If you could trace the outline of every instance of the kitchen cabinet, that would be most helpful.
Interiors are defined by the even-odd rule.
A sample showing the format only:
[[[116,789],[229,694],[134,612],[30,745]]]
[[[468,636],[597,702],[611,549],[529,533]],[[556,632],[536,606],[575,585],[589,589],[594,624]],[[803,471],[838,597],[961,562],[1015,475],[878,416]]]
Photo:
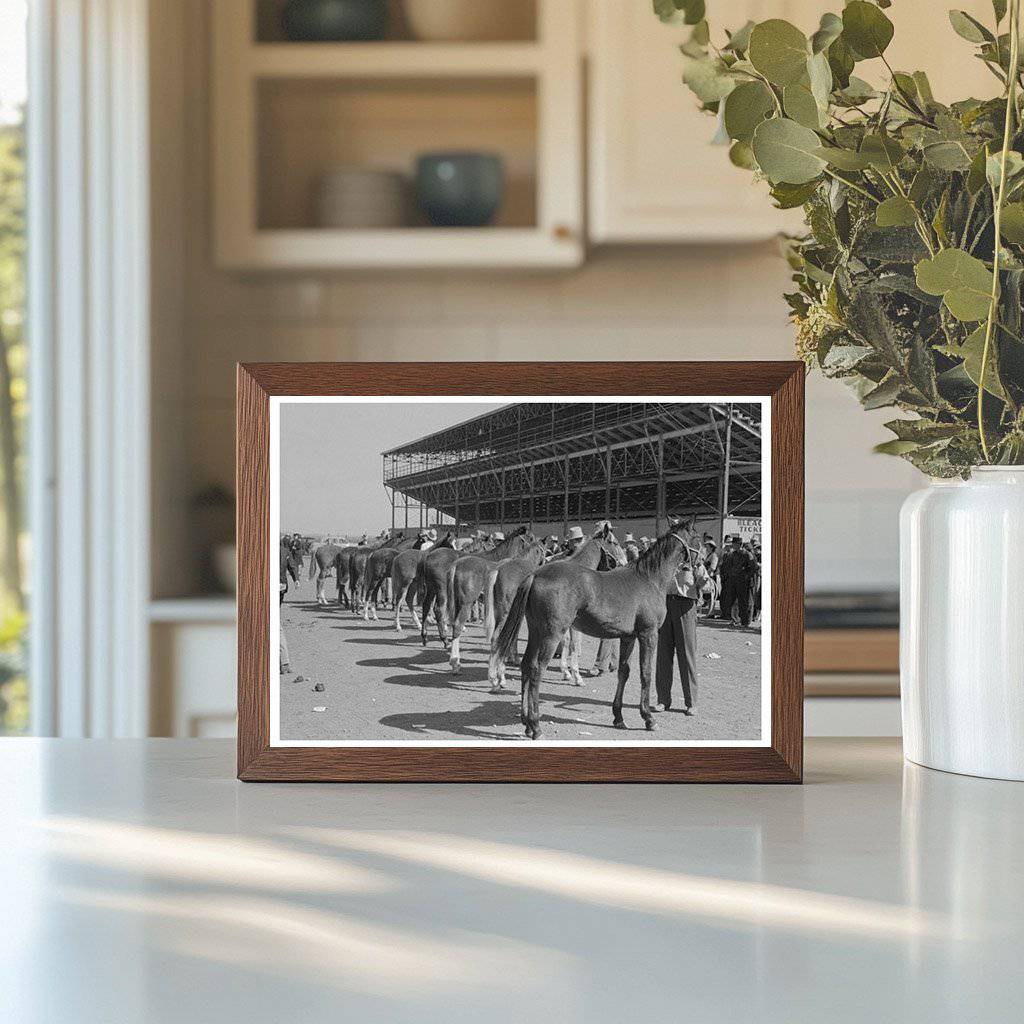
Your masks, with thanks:
[[[716,129],[715,120],[702,112],[682,81],[678,45],[687,38],[689,27],[662,24],[653,14],[649,0],[591,0],[588,9],[588,173],[589,235],[594,243],[664,242],[697,243],[758,240],[802,227],[801,211],[778,211],[769,203],[766,184],[753,182],[751,174],[730,164],[725,147],[709,145]],[[998,84],[972,55],[972,47],[953,33],[943,8],[905,1],[886,10],[897,28],[889,57],[895,68],[926,69],[939,100],[992,95]],[[714,32],[773,17],[787,18],[808,34],[817,27],[821,12],[843,6],[808,0],[737,0],[728,4],[709,5]],[[988,24],[993,17],[988,0],[971,0],[961,6]],[[878,61],[858,66],[860,76],[875,80],[886,71]]]
[[[211,7],[214,254],[217,266],[233,269],[280,269],[374,267],[560,267],[577,265],[583,257],[583,165],[580,0],[518,0],[533,12],[533,38],[477,42],[439,42],[414,40],[398,18],[394,36],[371,42],[295,42],[282,38],[275,0],[219,0]],[[483,151],[501,156],[507,185],[494,223],[482,228],[432,227],[411,201],[402,226],[323,227],[315,212],[315,194],[327,176],[340,169],[401,172],[410,187],[417,156],[424,152]]]

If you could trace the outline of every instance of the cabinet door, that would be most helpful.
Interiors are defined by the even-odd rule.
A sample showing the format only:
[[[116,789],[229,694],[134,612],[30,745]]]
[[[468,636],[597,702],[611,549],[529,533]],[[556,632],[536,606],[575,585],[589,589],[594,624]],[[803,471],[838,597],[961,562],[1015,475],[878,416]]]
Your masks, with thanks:
[[[591,241],[599,242],[703,242],[765,238],[800,225],[800,216],[775,210],[768,199],[766,184],[753,182],[751,173],[731,165],[726,147],[709,145],[716,129],[715,119],[699,111],[695,99],[682,82],[679,44],[689,35],[688,27],[662,24],[653,13],[650,0],[591,0],[589,15],[589,188]],[[725,27],[737,28],[747,21],[784,16],[808,31],[817,26],[821,4],[802,0],[737,0],[712,10],[716,35]]]
[[[766,186],[730,164],[725,148],[709,144],[716,127],[713,119],[699,111],[689,90],[682,84],[678,44],[686,38],[689,28],[662,24],[653,13],[650,0],[589,0],[589,195],[590,237],[593,242],[696,242],[758,239],[801,227],[800,211],[778,212],[769,203]],[[905,0],[887,10],[897,30],[888,55],[895,68],[928,71],[936,97],[944,101],[995,95],[999,84],[973,56],[973,46],[955,36],[943,7]],[[823,10],[841,11],[841,0],[734,0],[709,6],[716,36],[724,27],[737,28],[749,19],[786,18],[809,34],[816,28]],[[993,19],[990,0],[966,0],[958,5],[989,25]],[[880,61],[859,65],[858,74],[874,82],[888,77]]]

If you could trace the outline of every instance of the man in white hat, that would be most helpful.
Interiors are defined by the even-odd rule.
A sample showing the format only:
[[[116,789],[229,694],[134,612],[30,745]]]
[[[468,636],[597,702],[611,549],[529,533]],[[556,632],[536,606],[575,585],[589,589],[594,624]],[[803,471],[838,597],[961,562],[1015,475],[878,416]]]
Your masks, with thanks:
[[[490,536],[491,541],[495,543],[499,543],[505,540],[505,534],[501,531],[494,531]]]
[[[572,526],[566,537],[566,548],[569,554],[573,553],[581,547],[585,539],[583,531],[580,526]]]

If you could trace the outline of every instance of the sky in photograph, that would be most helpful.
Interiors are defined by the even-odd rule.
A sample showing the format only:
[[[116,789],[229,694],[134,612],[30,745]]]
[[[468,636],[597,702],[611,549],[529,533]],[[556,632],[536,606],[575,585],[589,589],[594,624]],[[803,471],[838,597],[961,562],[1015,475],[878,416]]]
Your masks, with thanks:
[[[391,507],[383,483],[382,452],[430,433],[496,409],[504,403],[281,403],[280,410],[280,526],[283,531],[315,535],[375,534],[391,524]]]

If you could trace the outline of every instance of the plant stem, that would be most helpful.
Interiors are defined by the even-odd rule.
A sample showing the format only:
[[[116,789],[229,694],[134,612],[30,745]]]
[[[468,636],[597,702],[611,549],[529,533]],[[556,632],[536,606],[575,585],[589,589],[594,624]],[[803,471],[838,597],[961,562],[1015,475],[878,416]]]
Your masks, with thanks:
[[[826,167],[822,170],[826,175],[853,189],[863,195],[875,204],[879,202],[878,198],[859,185],[835,174]]]
[[[1007,161],[1016,109],[1016,90],[1018,81],[1020,0],[1010,0],[1009,21],[1010,51],[1003,139],[1000,157],[1000,173],[994,208],[994,237],[993,270],[989,311],[986,323],[978,386],[978,422],[980,441],[985,462],[992,463],[984,422],[984,388],[994,326],[998,309],[1001,244],[1001,217],[1006,188]]]

